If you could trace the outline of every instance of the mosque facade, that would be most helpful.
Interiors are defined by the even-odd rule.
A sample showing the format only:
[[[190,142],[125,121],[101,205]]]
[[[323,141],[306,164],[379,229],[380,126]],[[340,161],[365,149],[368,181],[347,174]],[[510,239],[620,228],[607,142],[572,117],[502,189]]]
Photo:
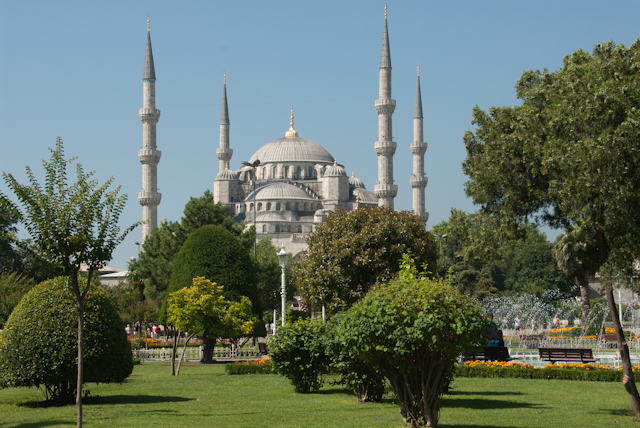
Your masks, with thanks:
[[[295,254],[307,248],[306,238],[331,213],[341,209],[348,211],[360,208],[383,206],[393,208],[398,188],[394,181],[393,162],[397,144],[393,139],[392,122],[396,101],[391,98],[391,61],[387,23],[386,7],[380,66],[379,98],[375,100],[375,108],[378,115],[378,139],[373,147],[378,157],[378,181],[373,192],[366,189],[364,183],[353,174],[349,178],[343,165],[321,145],[298,135],[294,127],[294,112],[292,107],[289,129],[284,136],[265,144],[236,171],[229,168],[233,152],[229,139],[230,124],[226,90],[226,77],[224,82],[221,112],[219,146],[216,152],[219,163],[219,171],[213,182],[214,201],[227,207],[228,213],[238,222],[244,221],[248,225],[255,225],[258,237],[269,236],[277,247],[284,245],[289,252]],[[156,188],[157,170],[160,154],[155,145],[155,127],[161,112],[155,108],[155,76],[149,31],[143,79],[144,89],[144,103],[139,115],[143,123],[143,147],[138,154],[143,167],[142,192],[137,196],[142,207],[142,219],[148,221],[142,232],[143,241],[157,225],[157,208],[161,198]],[[413,155],[413,172],[410,178],[413,196],[413,211],[427,222],[428,214],[425,210],[425,189],[428,181],[424,173],[424,156],[428,145],[423,140],[423,124],[419,69],[414,118],[414,141],[407,147]]]

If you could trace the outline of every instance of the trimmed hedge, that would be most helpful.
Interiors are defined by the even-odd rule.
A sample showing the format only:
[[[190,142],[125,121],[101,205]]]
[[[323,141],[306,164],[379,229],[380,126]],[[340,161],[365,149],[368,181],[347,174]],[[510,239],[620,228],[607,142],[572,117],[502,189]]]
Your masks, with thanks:
[[[557,368],[532,368],[534,369],[511,367],[472,367],[465,365],[456,365],[454,372],[454,376],[465,377],[504,378],[550,379],[563,380],[597,381],[608,382],[618,382],[622,381],[623,372],[619,370],[584,370]],[[634,373],[636,381],[640,381],[640,373]]]
[[[271,364],[246,364],[229,363],[225,365],[225,370],[228,375],[258,374],[271,374],[273,373]]]

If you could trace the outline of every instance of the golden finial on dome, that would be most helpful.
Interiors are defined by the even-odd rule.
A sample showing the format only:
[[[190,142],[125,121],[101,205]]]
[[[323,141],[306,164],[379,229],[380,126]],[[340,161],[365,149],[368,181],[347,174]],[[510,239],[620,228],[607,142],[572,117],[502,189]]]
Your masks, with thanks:
[[[333,166],[337,166],[337,160],[338,159],[334,158],[334,162]]]
[[[285,135],[286,138],[289,138],[298,137],[298,134],[293,127],[294,124],[293,107],[291,107],[290,126],[290,128]]]
[[[229,170],[229,162],[227,159],[225,166],[225,170]]]
[[[352,172],[352,178],[355,178],[355,175],[353,169]]]

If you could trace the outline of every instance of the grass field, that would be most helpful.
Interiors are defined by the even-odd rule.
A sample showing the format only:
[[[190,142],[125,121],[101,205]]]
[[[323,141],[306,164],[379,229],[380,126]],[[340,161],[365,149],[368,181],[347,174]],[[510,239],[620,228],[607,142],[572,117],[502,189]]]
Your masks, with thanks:
[[[403,427],[402,421],[392,393],[381,403],[358,404],[353,393],[328,384],[317,394],[296,394],[286,379],[277,375],[227,376],[222,365],[188,365],[183,367],[180,378],[171,378],[168,363],[148,363],[135,367],[132,376],[122,385],[87,385],[92,395],[85,400],[85,426],[136,427],[359,427]],[[459,378],[454,381],[452,394],[445,397],[439,427],[493,427],[579,427],[640,426],[633,423],[628,399],[621,383],[503,379]],[[45,407],[35,404],[44,397],[38,389],[13,388],[0,391],[0,427],[75,427],[75,406]]]

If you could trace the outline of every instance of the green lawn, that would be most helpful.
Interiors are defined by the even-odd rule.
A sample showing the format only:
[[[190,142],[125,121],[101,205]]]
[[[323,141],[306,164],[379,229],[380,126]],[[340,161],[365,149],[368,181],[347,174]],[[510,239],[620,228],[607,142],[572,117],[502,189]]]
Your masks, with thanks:
[[[169,375],[169,365],[165,363],[148,363],[134,368],[133,375],[122,385],[87,385],[93,396],[85,400],[85,426],[136,427],[371,427],[403,427],[398,408],[391,395],[381,404],[358,404],[350,392],[328,384],[319,394],[296,394],[285,378],[275,375],[227,376],[222,365],[183,365],[181,377],[173,378]],[[453,394],[445,398],[439,427],[583,427],[632,426],[632,417],[628,400],[621,384],[613,383],[503,379],[460,378],[455,380]],[[58,427],[75,426],[75,406],[45,407],[28,404],[42,399],[41,391],[35,389],[13,388],[0,391],[0,427]]]

